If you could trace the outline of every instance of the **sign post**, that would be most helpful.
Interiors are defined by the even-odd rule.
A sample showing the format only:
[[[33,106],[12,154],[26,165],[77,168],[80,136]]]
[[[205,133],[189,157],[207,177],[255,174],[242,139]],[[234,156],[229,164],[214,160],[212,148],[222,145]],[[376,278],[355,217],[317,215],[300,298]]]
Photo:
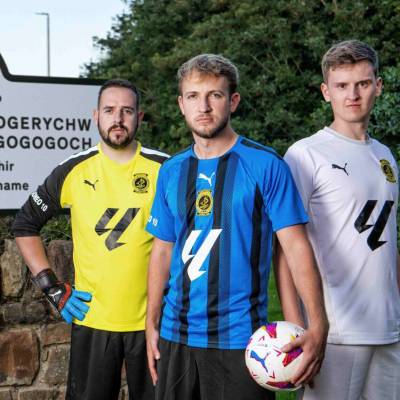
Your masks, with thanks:
[[[98,90],[103,81],[89,79],[23,76],[10,75],[3,59],[0,54],[0,210],[12,210],[19,209],[29,196],[44,179],[58,164],[71,155],[94,146],[98,141],[98,132],[95,124],[91,117],[92,111],[96,106]]]

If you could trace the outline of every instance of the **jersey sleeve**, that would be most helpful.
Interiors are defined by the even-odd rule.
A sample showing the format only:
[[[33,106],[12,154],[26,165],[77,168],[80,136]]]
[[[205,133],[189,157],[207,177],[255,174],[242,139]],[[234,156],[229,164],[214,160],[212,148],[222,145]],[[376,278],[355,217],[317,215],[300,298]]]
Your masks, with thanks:
[[[306,213],[301,199],[288,166],[282,159],[276,158],[268,170],[267,179],[265,183],[263,196],[267,211],[272,224],[273,231],[277,231],[286,227],[298,224],[303,224],[308,222],[308,217]]]
[[[166,168],[162,166],[159,173],[156,192],[152,207],[150,216],[147,224],[146,229],[150,234],[162,240],[170,242],[176,242],[176,237],[174,227],[174,219],[167,200],[167,177]]]
[[[291,172],[303,202],[305,208],[308,209],[308,205],[314,189],[314,168],[310,159],[306,155],[306,151],[298,146],[291,146],[285,154],[284,159],[289,166]]]
[[[63,185],[66,175],[66,171],[64,165],[58,165],[45,180],[43,184],[38,187],[36,191],[31,194],[16,216],[12,227],[12,231],[15,237],[24,236],[39,236],[41,229],[49,219],[58,214],[62,210],[61,195],[63,189]]]

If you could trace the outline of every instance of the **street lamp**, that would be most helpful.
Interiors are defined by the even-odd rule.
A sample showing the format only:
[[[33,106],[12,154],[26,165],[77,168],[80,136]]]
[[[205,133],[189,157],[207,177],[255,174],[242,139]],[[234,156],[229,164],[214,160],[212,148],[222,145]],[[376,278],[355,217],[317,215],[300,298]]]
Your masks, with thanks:
[[[37,12],[36,15],[39,15],[46,16],[47,34],[47,75],[50,76],[50,17],[49,13],[43,12]]]

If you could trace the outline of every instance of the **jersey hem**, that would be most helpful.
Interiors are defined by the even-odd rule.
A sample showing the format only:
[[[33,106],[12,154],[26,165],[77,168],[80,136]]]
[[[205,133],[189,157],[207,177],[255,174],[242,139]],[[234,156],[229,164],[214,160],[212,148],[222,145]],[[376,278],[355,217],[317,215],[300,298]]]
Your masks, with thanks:
[[[115,332],[123,332],[140,331],[144,331],[145,329],[145,325],[144,323],[126,326],[126,325],[101,324],[96,324],[86,323],[83,321],[81,321],[74,319],[73,323],[77,325],[85,326],[86,327],[95,329],[108,331]]]
[[[212,343],[205,345],[204,343],[200,343],[196,341],[185,342],[173,340],[173,339],[165,337],[164,335],[160,334],[160,337],[165,340],[171,342],[181,344],[190,347],[202,348],[207,349],[233,350],[245,350],[248,342],[247,340],[246,343],[242,343],[232,342],[228,344],[224,343]]]
[[[18,230],[13,230],[13,232],[12,232],[15,238],[18,237],[40,237],[40,232],[37,231],[21,230],[16,229]]]
[[[355,338],[351,335],[344,337],[334,337],[328,336],[327,343],[333,344],[354,345],[380,345],[389,344],[393,343],[400,342],[400,335],[396,333],[396,335],[388,337],[380,338],[371,338],[370,336],[366,337]]]
[[[291,226],[298,225],[304,225],[310,222],[308,218],[299,218],[299,219],[292,221],[283,222],[275,227],[273,227],[274,232],[276,232],[280,230]]]
[[[146,227],[145,229],[148,233],[157,238],[164,241],[171,242],[175,242],[175,238],[171,238],[161,235],[157,232],[157,233],[154,232],[150,229]]]

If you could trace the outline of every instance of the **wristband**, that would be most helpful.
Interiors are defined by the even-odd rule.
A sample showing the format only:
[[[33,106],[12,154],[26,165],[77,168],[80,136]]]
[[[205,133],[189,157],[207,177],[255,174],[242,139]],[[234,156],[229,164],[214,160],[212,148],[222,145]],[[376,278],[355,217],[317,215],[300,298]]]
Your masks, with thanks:
[[[49,268],[48,268],[41,271],[34,277],[32,279],[42,291],[58,284],[59,282],[53,270]]]
[[[67,301],[71,297],[72,291],[70,284],[59,282],[53,270],[48,268],[41,271],[33,280],[39,287],[43,292],[51,304],[60,312],[64,307]]]

